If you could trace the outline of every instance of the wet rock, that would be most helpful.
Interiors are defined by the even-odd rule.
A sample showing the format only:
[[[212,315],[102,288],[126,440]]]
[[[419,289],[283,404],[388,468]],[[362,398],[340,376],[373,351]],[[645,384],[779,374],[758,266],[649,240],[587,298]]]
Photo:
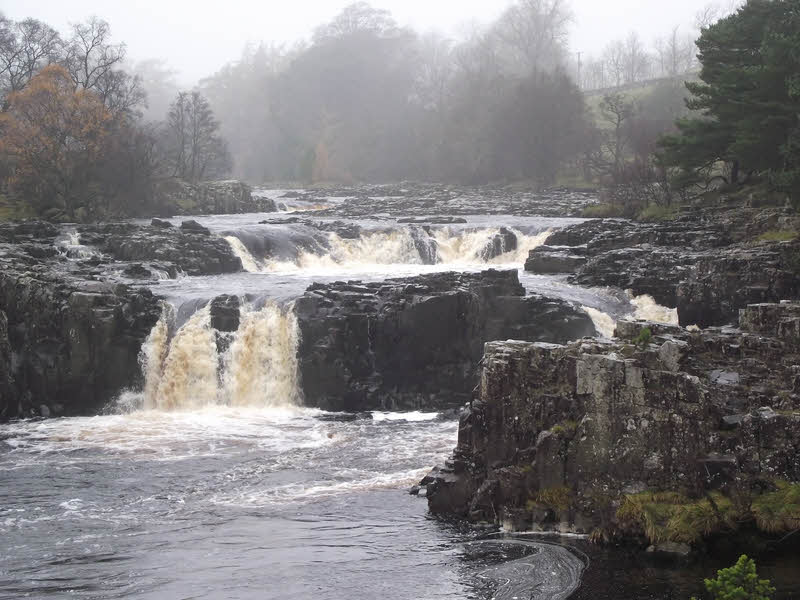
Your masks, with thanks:
[[[401,218],[396,221],[400,224],[465,224],[469,221],[462,217],[442,216],[432,216],[430,217],[421,217]]]
[[[134,279],[150,279],[153,275],[151,271],[145,267],[140,263],[136,263],[131,265],[130,265],[123,270],[123,274],[127,277]]]
[[[494,258],[517,249],[518,241],[515,234],[511,231],[504,227],[501,227],[498,233],[493,236],[487,243],[485,247],[480,252],[480,258],[486,262]]]
[[[195,220],[187,220],[181,222],[180,229],[187,232],[196,233],[204,235],[210,235],[211,233],[209,229],[203,226]]]
[[[83,282],[58,271],[36,273],[35,278],[23,272],[0,269],[0,306],[7,317],[8,344],[13,357],[8,372],[12,382],[9,389],[8,377],[0,378],[0,420],[45,413],[40,407],[63,407],[63,414],[91,414],[121,390],[139,384],[138,356],[141,346],[161,313],[158,299],[147,289],[136,290],[125,286]],[[0,347],[0,364],[5,361]]]
[[[173,226],[171,222],[157,218],[153,218],[151,221],[151,226],[158,228],[165,229],[172,228]]]
[[[238,330],[240,323],[240,308],[241,302],[239,296],[227,295],[221,295],[213,299],[210,304],[210,323],[212,328],[220,332],[234,332]]]
[[[527,297],[515,271],[487,271],[479,274],[441,273],[375,283],[356,282],[313,285],[295,304],[301,336],[298,358],[306,404],[324,409],[353,411],[379,409],[389,410],[452,407],[465,403],[477,380],[476,366],[488,340],[508,338],[561,341],[594,334],[594,325],[585,313],[565,302],[535,296]]]
[[[586,263],[588,259],[584,256],[573,254],[568,252],[550,251],[543,251],[538,248],[531,251],[524,267],[526,271],[541,274],[573,273]]]
[[[651,344],[646,349],[620,341],[581,340],[566,345],[512,341],[487,343],[481,365],[481,380],[467,409],[461,414],[457,445],[450,460],[423,479],[431,511],[499,524],[510,523],[516,528],[581,532],[625,530],[618,521],[617,509],[626,495],[650,491],[680,491],[692,499],[704,498],[711,489],[730,494],[731,486],[750,486],[764,476],[800,482],[800,468],[795,449],[800,446],[800,404],[788,405],[800,348],[778,338],[726,328],[689,332],[677,327],[654,326]],[[773,329],[776,321],[798,309],[798,303],[746,308],[771,317],[763,319],[765,329]],[[648,323],[630,323],[622,333],[629,338]],[[736,374],[721,386],[720,374]]]
[[[187,230],[175,228],[166,229],[152,226],[140,226],[127,223],[89,225],[80,227],[81,239],[83,243],[97,247],[100,251],[118,261],[158,263],[170,274],[181,271],[189,275],[210,275],[243,271],[241,261],[232,251],[227,241],[217,236],[198,233],[191,229]]]
[[[677,285],[676,299],[681,325],[697,324],[701,326],[718,325],[736,322],[739,310],[751,304],[777,302],[786,299],[800,298],[800,265],[794,257],[800,256],[800,243],[787,242],[756,247],[731,248],[700,258],[691,273]]]
[[[589,286],[611,286],[632,290],[636,295],[649,294],[660,304],[677,308],[681,325],[715,326],[737,322],[738,310],[752,303],[774,303],[786,299],[800,299],[800,242],[752,242],[761,233],[775,227],[795,227],[798,220],[781,209],[750,209],[737,207],[730,210],[708,209],[685,214],[676,220],[663,223],[638,223],[621,220],[596,220],[574,225],[553,233],[548,240],[549,247],[533,250],[527,267],[534,272],[551,272],[562,269],[575,273],[569,278],[572,283]],[[795,329],[800,333],[800,318],[796,323],[784,325],[788,336]],[[585,256],[585,261],[566,257]]]
[[[242,182],[233,180],[192,183],[172,178],[159,183],[157,191],[159,198],[158,204],[165,207],[166,214],[181,215],[214,214],[233,214],[255,212],[275,212],[277,208],[273,200],[254,194],[250,186]]]

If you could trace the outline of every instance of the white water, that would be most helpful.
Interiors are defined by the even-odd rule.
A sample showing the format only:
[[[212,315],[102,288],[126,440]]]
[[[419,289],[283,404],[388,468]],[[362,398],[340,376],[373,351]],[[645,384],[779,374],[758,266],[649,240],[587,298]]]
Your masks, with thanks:
[[[629,298],[633,311],[624,317],[625,320],[638,320],[673,325],[678,325],[678,310],[660,305],[650,295],[634,296],[630,290],[626,292]],[[617,321],[610,314],[589,306],[580,307],[590,316],[598,332],[603,338],[614,338]]]
[[[673,309],[660,305],[649,295],[634,296],[629,290],[628,294],[635,309],[633,317],[637,320],[643,320],[673,325],[678,325],[679,321],[677,309]]]
[[[247,307],[242,310],[239,330],[230,334],[219,334],[211,327],[209,306],[198,311],[171,336],[168,322],[174,318],[168,309],[155,326],[143,346],[140,358],[145,381],[141,404],[144,409],[165,411],[196,410],[215,405],[249,407],[292,407],[300,400],[297,370],[298,325],[291,307],[285,310],[273,304],[268,304],[259,310]],[[217,335],[230,336],[230,345],[223,355],[218,354]]]
[[[545,243],[550,231],[527,235],[517,230],[508,228],[517,237],[517,247],[487,260],[482,257],[488,245],[499,232],[501,228],[485,228],[474,230],[443,228],[432,230],[430,238],[416,229],[418,237],[415,241],[414,232],[411,228],[401,228],[390,231],[365,232],[356,239],[346,239],[333,232],[328,235],[329,252],[321,255],[301,249],[293,260],[281,260],[269,258],[261,260],[253,256],[244,244],[235,235],[225,237],[235,255],[241,259],[244,269],[252,273],[275,273],[302,272],[310,274],[337,272],[362,272],[376,270],[385,271],[388,265],[412,265],[423,267],[425,262],[420,254],[417,243],[429,244],[435,248],[438,269],[457,267],[500,265],[522,266],[531,250]]]

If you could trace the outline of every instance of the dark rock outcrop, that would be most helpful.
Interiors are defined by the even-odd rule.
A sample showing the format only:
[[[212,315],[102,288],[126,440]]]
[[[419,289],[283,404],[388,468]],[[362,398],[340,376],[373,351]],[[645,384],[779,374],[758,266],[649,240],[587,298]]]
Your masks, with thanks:
[[[50,414],[91,414],[120,391],[135,384],[139,377],[138,355],[142,344],[160,315],[160,303],[148,289],[131,289],[124,285],[56,278],[50,273],[34,270],[23,273],[4,270],[0,277],[0,303],[7,318],[7,343],[12,355],[9,373],[0,384],[5,391],[0,402],[0,420],[41,414],[41,406],[46,406]],[[14,379],[9,392],[8,376]],[[0,364],[8,362],[0,355]]]
[[[632,290],[635,295],[649,294],[660,304],[677,308],[681,325],[709,326],[734,323],[739,309],[753,303],[800,299],[800,241],[786,242],[755,241],[771,227],[796,228],[800,223],[800,219],[783,209],[749,209],[740,207],[727,210],[711,209],[692,212],[665,223],[639,223],[614,219],[589,221],[554,232],[548,239],[548,245],[533,249],[526,264],[526,270],[538,273],[568,272],[572,283],[588,286],[611,286]]]
[[[565,302],[536,296],[526,297],[516,272],[487,271],[479,274],[442,273],[375,283],[356,283],[314,284],[294,305],[302,335],[298,358],[306,404],[332,410],[408,409],[453,406],[464,402],[477,381],[476,367],[486,340],[511,338],[562,342],[594,333],[594,326],[586,314]]]
[[[715,329],[690,333],[677,327],[643,323],[623,323],[618,331],[619,342],[582,341],[564,345],[523,342],[491,342],[486,345],[479,389],[460,421],[458,442],[452,460],[423,479],[431,511],[507,525],[510,529],[550,529],[609,535],[630,526],[618,510],[623,502],[645,492],[674,494],[664,502],[677,502],[678,496],[702,508],[712,490],[731,506],[725,498],[772,489],[776,481],[800,482],[800,399],[795,380],[800,362],[800,304],[750,306],[742,312],[741,325],[750,331]],[[654,524],[663,528],[664,541],[695,541],[704,531],[670,530],[667,523]],[[648,345],[635,342],[645,325],[654,333]],[[720,528],[729,526],[720,518]]]
[[[525,264],[525,270],[531,272],[539,274],[550,274],[573,273],[587,263],[587,257],[581,253],[581,247],[560,247],[547,245],[545,246],[540,246],[530,252],[529,256]]]
[[[277,208],[273,200],[253,194],[251,187],[240,181],[233,180],[202,182],[194,184],[178,179],[169,179],[160,183],[158,187],[159,205],[165,206],[165,213],[172,215],[221,214],[233,214],[255,212],[275,212]]]
[[[800,242],[778,242],[735,247],[699,258],[688,274],[676,285],[676,303],[681,323],[703,326],[734,322],[740,308],[753,303],[775,302],[800,298]]]
[[[191,226],[179,228],[165,228],[158,226],[141,226],[128,223],[104,224],[83,226],[79,229],[82,242],[95,247],[115,260],[129,262],[154,262],[163,265],[171,265],[188,275],[210,275],[243,271],[241,261],[233,252],[228,242],[220,237],[209,235],[207,229],[199,225],[203,230],[196,230]]]
[[[91,414],[122,390],[137,384],[140,375],[138,356],[142,344],[161,314],[160,300],[147,289],[140,289],[106,277],[104,258],[91,255],[90,259],[70,258],[56,249],[61,231],[48,223],[0,224],[0,421],[19,417]],[[143,275],[146,270],[142,265],[128,265],[128,276]]]

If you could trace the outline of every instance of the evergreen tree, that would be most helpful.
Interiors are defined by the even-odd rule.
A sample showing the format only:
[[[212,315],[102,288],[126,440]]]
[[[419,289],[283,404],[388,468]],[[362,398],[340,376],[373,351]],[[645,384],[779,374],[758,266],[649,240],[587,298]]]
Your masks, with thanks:
[[[678,167],[683,183],[695,182],[714,173],[721,163],[726,164],[730,183],[739,183],[743,174],[766,173],[782,188],[797,191],[800,173],[800,0],[750,0],[740,10],[704,30],[697,43],[701,65],[700,82],[686,84],[692,95],[687,105],[700,115],[677,121],[679,133],[662,138],[660,159],[665,166]]]

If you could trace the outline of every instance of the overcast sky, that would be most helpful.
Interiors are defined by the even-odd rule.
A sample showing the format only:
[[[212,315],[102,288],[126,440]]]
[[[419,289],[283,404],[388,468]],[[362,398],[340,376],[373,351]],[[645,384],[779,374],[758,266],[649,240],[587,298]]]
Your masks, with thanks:
[[[4,0],[1,10],[10,18],[17,19],[31,16],[45,21],[64,32],[70,23],[96,15],[110,22],[115,41],[125,41],[130,59],[163,58],[178,72],[182,83],[191,84],[238,57],[247,42],[269,41],[284,43],[307,37],[318,24],[328,21],[353,0],[230,0],[211,2],[203,0]],[[625,36],[632,29],[637,31],[648,44],[657,36],[664,35],[674,26],[679,25],[689,28],[705,0],[570,0],[575,17],[570,49],[588,54],[599,53],[608,41]],[[436,29],[456,38],[469,22],[487,23],[496,17],[508,3],[501,0],[372,0],[371,5],[389,9],[401,25],[410,25],[421,31]]]

